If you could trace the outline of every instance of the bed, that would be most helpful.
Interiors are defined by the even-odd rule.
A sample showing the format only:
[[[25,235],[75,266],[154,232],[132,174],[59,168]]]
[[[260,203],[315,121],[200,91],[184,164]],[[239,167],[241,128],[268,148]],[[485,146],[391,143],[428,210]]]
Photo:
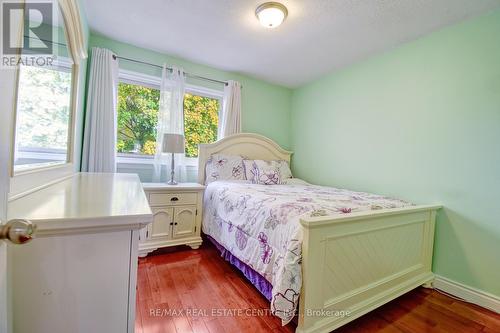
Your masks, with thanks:
[[[432,205],[416,206],[402,200],[371,194],[308,184],[299,180],[291,180],[284,185],[258,185],[243,181],[216,181],[208,185],[204,197],[203,231],[229,261],[239,268],[270,301],[271,310],[285,324],[298,314],[297,332],[329,332],[420,285],[428,284],[434,279],[431,269],[435,215],[440,206]],[[241,155],[249,159],[290,161],[291,152],[285,150],[268,138],[255,134],[246,133],[230,136],[212,144],[199,145],[199,183],[205,183],[205,165],[213,154]]]

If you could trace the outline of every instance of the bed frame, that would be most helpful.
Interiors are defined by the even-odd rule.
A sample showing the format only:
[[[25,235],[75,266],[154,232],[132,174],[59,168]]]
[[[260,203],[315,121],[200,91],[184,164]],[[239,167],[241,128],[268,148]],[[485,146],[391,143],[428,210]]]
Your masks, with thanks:
[[[299,303],[299,314],[297,332],[329,332],[421,285],[430,286],[434,278],[431,268],[432,262],[434,232],[436,211],[442,207],[435,205],[425,205],[395,209],[364,212],[335,216],[313,217],[305,217],[300,220],[304,233],[302,249],[302,267],[303,281]],[[212,144],[202,144],[199,148],[199,183],[205,183],[205,164],[209,157],[214,153],[238,154],[250,159],[274,160],[278,159],[289,161],[292,153],[283,149],[271,139],[256,134],[244,133],[230,136]]]

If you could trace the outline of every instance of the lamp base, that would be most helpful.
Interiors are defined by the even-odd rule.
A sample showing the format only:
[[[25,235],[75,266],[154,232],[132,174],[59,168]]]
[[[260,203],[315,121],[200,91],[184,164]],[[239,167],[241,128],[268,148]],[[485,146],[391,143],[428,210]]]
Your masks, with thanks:
[[[175,185],[179,184],[174,180],[175,171],[174,157],[174,153],[172,153],[171,156],[171,169],[170,176],[171,174],[170,181],[166,184],[171,185]]]

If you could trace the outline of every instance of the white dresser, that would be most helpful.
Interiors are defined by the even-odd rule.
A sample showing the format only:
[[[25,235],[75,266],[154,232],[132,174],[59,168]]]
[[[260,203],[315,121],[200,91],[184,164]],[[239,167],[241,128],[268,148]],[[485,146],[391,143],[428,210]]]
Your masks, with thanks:
[[[187,245],[196,250],[201,245],[202,241],[200,234],[202,213],[202,208],[203,194],[205,186],[195,183],[180,183],[177,185],[168,185],[164,183],[144,183],[143,186],[153,214],[153,223],[140,231],[139,256],[142,257],[159,248],[178,245]]]
[[[139,230],[148,225],[153,218],[139,179],[136,175],[79,173],[64,180],[10,202],[8,214],[12,217],[29,219],[38,226],[36,238],[27,244],[10,246],[12,274],[13,324],[15,333],[63,333],[72,332],[121,333],[134,331],[135,307]]]

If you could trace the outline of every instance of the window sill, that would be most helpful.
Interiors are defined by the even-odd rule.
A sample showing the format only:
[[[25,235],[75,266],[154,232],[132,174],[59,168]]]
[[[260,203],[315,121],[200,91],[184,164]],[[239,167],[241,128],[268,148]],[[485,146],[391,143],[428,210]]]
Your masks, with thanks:
[[[117,156],[116,161],[117,164],[127,164],[148,165],[154,165],[154,158],[152,155],[151,157],[125,156],[121,155],[123,156]],[[190,158],[186,157],[185,159],[184,157],[184,165],[190,167],[194,166],[198,167],[198,158]],[[170,158],[167,158],[168,163],[170,163]]]

